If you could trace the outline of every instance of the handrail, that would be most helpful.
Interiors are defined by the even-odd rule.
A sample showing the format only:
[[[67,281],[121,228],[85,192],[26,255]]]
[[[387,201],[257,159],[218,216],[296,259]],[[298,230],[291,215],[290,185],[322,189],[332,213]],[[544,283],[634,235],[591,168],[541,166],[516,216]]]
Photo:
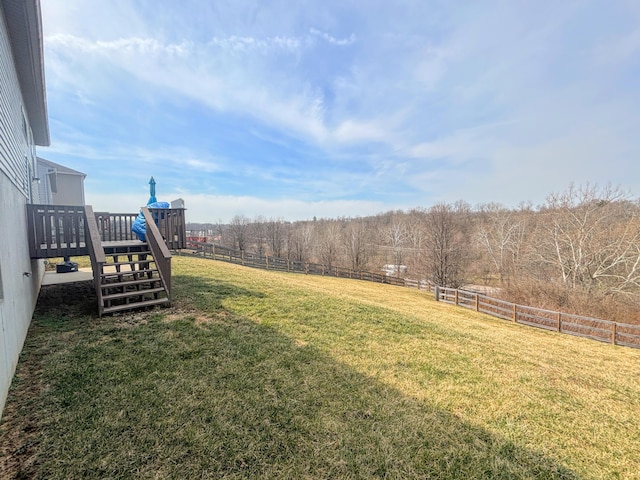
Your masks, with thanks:
[[[85,205],[85,236],[87,245],[92,267],[95,291],[98,298],[99,314],[102,315],[104,306],[103,306],[101,282],[101,275],[103,272],[103,267],[106,262],[106,257],[102,246],[96,218],[91,205]]]
[[[146,238],[165,288],[170,303],[171,301],[171,255],[167,246],[154,220],[152,215],[147,207],[142,207],[141,210],[144,216],[146,225]]]
[[[85,205],[86,232],[87,231],[86,237],[89,248],[89,252],[92,260],[101,263],[106,263],[106,257],[103,249],[101,245],[101,240],[92,206],[90,205]]]

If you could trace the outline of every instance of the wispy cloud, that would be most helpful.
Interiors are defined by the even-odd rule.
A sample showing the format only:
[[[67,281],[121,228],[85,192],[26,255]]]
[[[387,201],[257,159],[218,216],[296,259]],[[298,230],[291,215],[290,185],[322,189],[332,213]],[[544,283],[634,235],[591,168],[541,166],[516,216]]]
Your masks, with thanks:
[[[207,44],[209,45],[221,48],[225,50],[229,50],[239,52],[259,51],[262,53],[267,53],[276,50],[287,50],[291,52],[297,51],[302,45],[301,40],[297,38],[276,36],[271,38],[259,39],[252,37],[247,37],[231,36],[226,38],[215,37]]]
[[[354,217],[369,215],[374,215],[388,208],[384,202],[339,200],[333,201],[307,201],[292,199],[268,199],[252,196],[232,196],[197,194],[182,191],[160,192],[157,197],[163,201],[170,201],[182,197],[187,207],[187,216],[190,221],[198,221],[215,223],[219,221],[225,222],[238,213],[251,218],[262,216],[269,218],[283,218],[290,221],[299,220],[309,220],[315,217],[319,218]],[[148,197],[148,185],[135,193],[124,195],[117,195],[105,193],[87,192],[87,203],[92,205],[96,211],[117,211],[128,212],[137,211],[139,207],[145,204]]]
[[[333,45],[341,46],[345,46],[353,44],[356,40],[356,36],[352,33],[346,38],[337,38],[325,32],[319,30],[315,28],[311,28],[309,31],[311,35],[322,38],[324,40]]]
[[[120,192],[132,184],[114,181],[105,171],[107,162],[134,167],[136,185],[156,169],[171,178],[166,186],[198,198],[198,194],[243,199],[273,211],[275,198],[288,197],[276,205],[296,211],[315,205],[355,208],[412,207],[442,200],[540,202],[547,193],[573,181],[611,181],[640,192],[638,132],[640,128],[639,92],[640,10],[631,2],[616,2],[604,10],[595,2],[492,2],[453,7],[445,2],[321,2],[258,4],[243,1],[180,6],[172,2],[128,1],[49,0],[43,3],[48,91],[55,161],[85,163],[72,166],[102,180],[91,187]]]

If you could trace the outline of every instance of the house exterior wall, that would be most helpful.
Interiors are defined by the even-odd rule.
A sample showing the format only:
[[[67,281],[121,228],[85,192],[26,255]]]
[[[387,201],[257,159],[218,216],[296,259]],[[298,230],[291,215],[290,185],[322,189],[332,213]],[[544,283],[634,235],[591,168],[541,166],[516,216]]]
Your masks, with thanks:
[[[40,287],[41,280],[44,273],[44,265],[42,261],[30,259],[27,240],[26,210],[27,198],[20,194],[16,194],[16,188],[3,171],[0,175],[0,234],[0,281],[1,285],[0,314],[0,412],[2,412],[8,391],[30,323]]]
[[[39,180],[37,183],[37,187],[39,196],[39,203],[48,205],[53,204],[53,195],[50,182],[49,170],[50,170],[47,166],[38,161],[36,162],[37,170],[37,176]]]
[[[2,94],[0,98],[0,129],[2,141],[0,141],[0,168],[19,191],[29,198],[32,188],[31,178],[36,174],[36,156],[34,140],[27,116],[17,75],[3,11],[0,9],[1,20],[0,31],[0,84],[2,88]]]
[[[4,406],[8,391],[33,313],[44,269],[42,262],[30,260],[27,238],[26,204],[39,201],[37,190],[31,180],[35,172],[35,148],[32,130],[26,112],[25,105],[13,57],[4,10],[0,7],[0,336],[0,416]]]
[[[37,176],[38,180],[36,184],[41,204],[73,206],[85,206],[84,185],[85,174],[40,157],[36,157]]]
[[[85,206],[84,196],[83,176],[57,172],[57,192],[52,194],[52,201],[53,205],[60,205],[81,206]]]

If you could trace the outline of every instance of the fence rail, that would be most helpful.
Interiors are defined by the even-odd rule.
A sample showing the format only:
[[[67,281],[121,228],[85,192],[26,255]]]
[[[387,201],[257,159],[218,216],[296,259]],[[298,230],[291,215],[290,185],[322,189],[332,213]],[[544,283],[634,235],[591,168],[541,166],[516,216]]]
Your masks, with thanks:
[[[520,305],[467,290],[442,287],[438,287],[424,280],[414,280],[388,276],[378,273],[351,270],[345,268],[297,261],[248,253],[209,243],[186,241],[187,250],[183,250],[180,254],[204,257],[263,269],[356,279],[413,288],[434,293],[437,300],[467,308],[515,323],[628,347],[640,348],[640,325],[633,325]]]
[[[337,277],[355,279],[402,286],[406,286],[403,278],[387,276],[383,274],[363,271],[357,271],[342,267],[325,265],[271,256],[263,256],[208,243],[187,241],[187,249],[180,254],[199,256],[261,269]]]
[[[435,295],[437,300],[453,304],[517,323],[543,329],[629,347],[640,348],[640,325],[627,324],[606,320],[521,305],[490,297],[479,293],[444,287],[435,287]]]

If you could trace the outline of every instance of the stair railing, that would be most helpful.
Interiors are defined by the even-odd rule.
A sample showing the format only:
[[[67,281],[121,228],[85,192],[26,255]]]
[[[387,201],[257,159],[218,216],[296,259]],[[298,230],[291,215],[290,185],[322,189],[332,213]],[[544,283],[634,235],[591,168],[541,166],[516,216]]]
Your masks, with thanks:
[[[86,229],[85,234],[86,243],[88,248],[92,267],[94,281],[94,285],[98,299],[99,315],[102,316],[104,307],[102,298],[101,275],[103,272],[103,267],[106,262],[106,258],[102,244],[95,215],[91,205],[85,205],[85,225]]]
[[[147,207],[142,207],[141,210],[144,216],[146,225],[146,239],[154,259],[166,291],[170,303],[171,301],[171,254],[154,220],[153,216]]]

